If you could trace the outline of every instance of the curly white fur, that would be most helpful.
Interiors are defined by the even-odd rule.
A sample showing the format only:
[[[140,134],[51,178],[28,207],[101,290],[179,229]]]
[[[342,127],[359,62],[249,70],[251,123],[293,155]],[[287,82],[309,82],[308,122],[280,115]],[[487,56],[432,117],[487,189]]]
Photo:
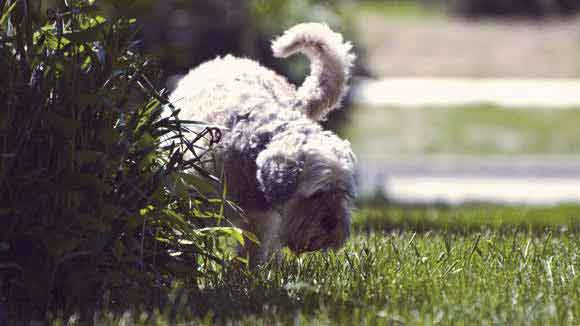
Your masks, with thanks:
[[[341,34],[333,32],[327,25],[315,23],[306,23],[295,26],[287,31],[272,43],[272,49],[275,57],[287,57],[299,52],[305,54],[311,62],[311,73],[298,90],[297,98],[301,101],[302,110],[312,119],[318,121],[324,119],[328,113],[339,106],[348,89],[348,81],[350,77],[350,70],[356,57],[351,51],[353,46],[348,42],[344,42]]]
[[[248,224],[243,226],[256,233],[263,245],[249,250],[255,263],[261,261],[271,252],[282,246],[287,246],[297,252],[340,246],[348,236],[350,221],[350,200],[354,191],[354,171],[356,160],[348,142],[323,129],[317,122],[338,105],[346,90],[349,71],[354,57],[350,52],[350,44],[342,42],[342,36],[333,32],[325,25],[308,23],[293,27],[273,44],[274,54],[284,56],[300,50],[312,60],[312,73],[298,90],[283,77],[251,60],[229,56],[209,61],[190,71],[178,84],[170,99],[175,106],[181,109],[181,118],[199,120],[226,127],[223,138],[216,150],[216,156],[226,172],[229,194],[246,211]]]

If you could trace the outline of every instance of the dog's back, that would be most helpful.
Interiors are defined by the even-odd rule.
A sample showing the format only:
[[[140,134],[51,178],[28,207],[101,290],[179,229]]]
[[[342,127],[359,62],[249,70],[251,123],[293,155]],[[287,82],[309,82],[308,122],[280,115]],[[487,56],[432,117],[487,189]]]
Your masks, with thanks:
[[[176,89],[169,99],[174,105],[182,109],[182,118],[199,120],[224,126],[232,114],[243,115],[250,111],[259,108],[263,104],[270,106],[277,105],[285,109],[296,109],[315,121],[323,120],[329,112],[338,107],[348,88],[351,68],[355,57],[350,51],[352,47],[349,42],[344,42],[341,35],[330,30],[326,25],[315,23],[298,24],[287,31],[272,43],[272,49],[275,57],[287,57],[296,53],[304,53],[311,60],[311,72],[302,85],[297,89],[283,77],[251,60],[243,58],[237,58],[230,55],[207,62],[190,71],[186,76],[179,81]]]
[[[262,105],[278,105],[282,107],[290,108],[295,105],[296,91],[294,87],[286,81],[283,77],[251,60],[228,55],[222,58],[218,58],[207,62],[193,69],[183,78],[179,82],[176,89],[171,95],[170,100],[176,107],[182,109],[181,118],[202,121],[222,126],[228,125],[228,120],[231,116],[247,114],[251,110],[259,109]]]

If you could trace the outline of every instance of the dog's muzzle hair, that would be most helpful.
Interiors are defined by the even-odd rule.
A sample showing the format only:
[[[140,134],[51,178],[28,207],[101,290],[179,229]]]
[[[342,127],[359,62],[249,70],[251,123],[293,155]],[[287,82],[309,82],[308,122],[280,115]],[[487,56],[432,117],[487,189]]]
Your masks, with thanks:
[[[340,247],[349,235],[351,203],[355,190],[354,172],[356,160],[349,143],[329,131],[324,131],[317,121],[324,120],[328,114],[339,106],[346,92],[354,57],[350,43],[344,42],[341,35],[332,31],[325,24],[307,23],[292,27],[272,43],[273,54],[278,57],[285,57],[299,52],[304,54],[311,60],[311,72],[298,90],[283,77],[249,59],[227,56],[209,61],[190,71],[178,84],[170,99],[175,106],[181,109],[181,118],[208,122],[214,125],[224,126],[223,139],[215,149],[217,161],[216,171],[223,167],[228,185],[229,197],[239,203],[247,217],[240,226],[255,232],[262,244],[248,250],[253,261],[262,261],[272,252],[285,245],[296,252],[301,252]]]

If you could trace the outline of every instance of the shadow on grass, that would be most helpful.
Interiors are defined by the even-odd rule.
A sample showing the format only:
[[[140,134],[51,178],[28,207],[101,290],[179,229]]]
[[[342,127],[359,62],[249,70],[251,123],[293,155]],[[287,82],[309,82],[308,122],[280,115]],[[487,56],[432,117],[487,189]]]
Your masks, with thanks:
[[[306,275],[319,275],[329,267],[330,259],[320,260],[319,254],[313,254],[297,257],[286,250],[278,259],[256,270],[250,270],[240,265],[231,266],[220,276],[194,291],[179,287],[175,291],[173,299],[161,308],[162,313],[157,316],[171,324],[194,321],[211,324],[223,324],[237,320],[251,321],[254,316],[262,322],[287,324],[319,314],[322,308],[326,313],[342,315],[342,319],[347,320],[352,312],[357,306],[352,298],[342,297],[325,290],[315,282],[304,282]],[[339,257],[333,254],[331,260]],[[322,265],[327,265],[325,269]]]

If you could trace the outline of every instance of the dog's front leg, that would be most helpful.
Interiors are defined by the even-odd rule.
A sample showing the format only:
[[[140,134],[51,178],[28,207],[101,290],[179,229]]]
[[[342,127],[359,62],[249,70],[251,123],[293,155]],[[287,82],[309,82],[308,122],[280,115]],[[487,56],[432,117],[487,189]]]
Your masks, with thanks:
[[[260,242],[256,243],[250,241],[240,248],[240,256],[245,257],[249,259],[249,263],[252,268],[262,265],[268,261],[272,255],[277,253],[281,248],[280,230],[282,221],[281,215],[276,211],[270,210],[272,211],[257,213],[248,213],[248,219],[247,230],[254,233],[258,238]]]

